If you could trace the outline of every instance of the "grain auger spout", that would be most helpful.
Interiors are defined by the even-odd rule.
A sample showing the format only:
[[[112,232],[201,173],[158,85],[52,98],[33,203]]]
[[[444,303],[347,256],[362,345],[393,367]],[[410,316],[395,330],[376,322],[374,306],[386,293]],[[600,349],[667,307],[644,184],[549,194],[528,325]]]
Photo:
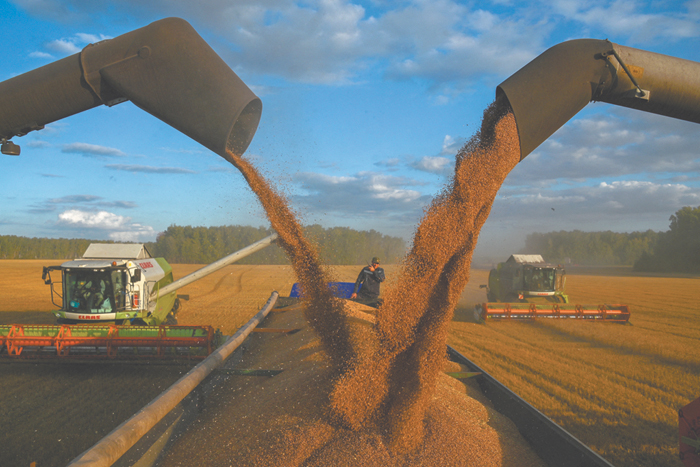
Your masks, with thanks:
[[[518,130],[522,160],[591,101],[600,101],[693,122],[700,123],[700,63],[618,45],[606,40],[580,39],[565,42],[552,47],[526,65],[498,86],[496,98],[508,100],[514,114]]]
[[[111,106],[128,100],[221,156],[229,149],[240,155],[247,149],[258,126],[262,109],[261,101],[186,21],[176,18],[167,18],[115,38],[89,45],[78,53],[0,83],[0,138],[3,154],[19,155],[19,147],[10,139],[43,128],[47,124],[103,104]]]

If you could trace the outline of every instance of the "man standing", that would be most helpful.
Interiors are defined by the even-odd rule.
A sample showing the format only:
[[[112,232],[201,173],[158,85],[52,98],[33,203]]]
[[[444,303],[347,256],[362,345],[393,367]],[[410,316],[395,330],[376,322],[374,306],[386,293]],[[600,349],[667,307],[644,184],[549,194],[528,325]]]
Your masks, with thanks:
[[[359,302],[376,308],[381,302],[378,298],[380,293],[380,283],[385,280],[385,274],[383,268],[379,267],[380,261],[378,257],[373,257],[370,265],[363,268],[356,281],[353,292],[350,298]]]

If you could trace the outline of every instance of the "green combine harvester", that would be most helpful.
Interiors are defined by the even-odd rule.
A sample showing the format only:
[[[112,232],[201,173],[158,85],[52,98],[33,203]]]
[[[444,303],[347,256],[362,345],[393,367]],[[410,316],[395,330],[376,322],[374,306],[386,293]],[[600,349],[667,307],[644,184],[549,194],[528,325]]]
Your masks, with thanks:
[[[487,299],[491,302],[522,302],[534,298],[543,298],[554,303],[569,303],[568,297],[564,292],[566,273],[563,267],[545,262],[541,255],[533,255],[515,254],[510,256],[506,262],[500,263],[490,271],[488,285],[479,286],[487,289]]]
[[[483,321],[494,319],[517,319],[555,318],[578,319],[625,323],[629,322],[630,314],[627,305],[569,305],[569,297],[565,293],[566,272],[562,266],[545,262],[541,255],[522,255],[514,254],[505,262],[490,271],[488,285],[481,285],[486,291],[488,303],[477,304],[474,311],[476,320]]]
[[[277,237],[276,233],[177,280],[173,280],[172,268],[164,258],[153,258],[143,244],[91,244],[80,259],[65,262],[59,266],[44,267],[42,277],[45,283],[51,287],[51,300],[59,309],[53,312],[58,321],[58,325],[28,325],[24,324],[0,325],[0,357],[23,358],[107,358],[111,359],[156,358],[204,358],[218,346],[222,337],[209,326],[178,326],[175,316],[179,308],[179,300],[189,297],[176,295],[177,290],[273,243]],[[51,278],[52,273],[62,275],[58,281]]]

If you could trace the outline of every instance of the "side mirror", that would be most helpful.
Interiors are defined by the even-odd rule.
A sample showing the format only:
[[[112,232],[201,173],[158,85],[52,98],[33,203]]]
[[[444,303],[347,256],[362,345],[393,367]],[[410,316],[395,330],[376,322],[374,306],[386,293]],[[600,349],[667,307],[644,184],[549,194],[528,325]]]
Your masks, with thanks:
[[[141,279],[141,271],[140,269],[136,269],[131,277],[131,283],[139,282]]]
[[[51,280],[48,269],[47,267],[43,267],[42,276],[42,280],[46,283],[44,284],[49,285],[51,284]],[[48,275],[48,280],[47,278]]]

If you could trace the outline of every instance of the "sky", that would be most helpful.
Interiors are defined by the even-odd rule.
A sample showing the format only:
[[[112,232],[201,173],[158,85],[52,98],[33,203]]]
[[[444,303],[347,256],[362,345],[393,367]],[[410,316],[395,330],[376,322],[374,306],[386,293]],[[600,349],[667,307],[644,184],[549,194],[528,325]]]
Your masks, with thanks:
[[[410,240],[426,206],[449,182],[455,154],[478,129],[484,109],[495,99],[495,87],[548,48],[569,39],[608,39],[617,44],[700,62],[700,1],[559,1],[343,0],[122,0],[0,0],[1,82],[81,51],[88,44],[112,38],[170,16],[186,19],[263,102],[262,119],[246,155],[287,198],[303,223],[376,231]],[[172,225],[212,226],[231,225],[269,226],[263,211],[241,175],[224,159],[127,101],[112,107],[100,106],[48,125],[43,129],[12,140],[22,148],[20,157],[0,155],[0,235],[147,242]],[[684,206],[700,206],[700,131],[696,124],[596,102],[587,106],[513,169],[500,190],[480,236],[475,256],[503,258],[522,249],[528,233],[567,230],[668,231],[669,217]]]

